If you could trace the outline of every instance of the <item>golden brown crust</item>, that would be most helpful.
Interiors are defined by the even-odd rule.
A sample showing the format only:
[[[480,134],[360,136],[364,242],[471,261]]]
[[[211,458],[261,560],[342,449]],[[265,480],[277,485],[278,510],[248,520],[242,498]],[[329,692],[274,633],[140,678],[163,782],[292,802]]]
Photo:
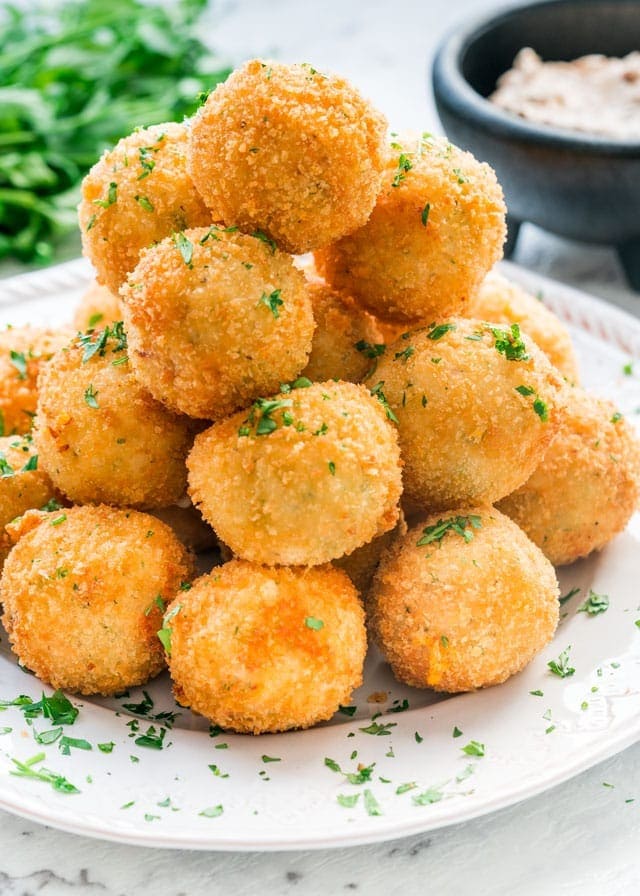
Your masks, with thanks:
[[[145,682],[164,668],[163,652],[156,633],[162,624],[162,604],[174,598],[182,581],[191,577],[192,562],[169,528],[146,514],[100,506],[96,507],[75,507],[46,515],[37,526],[22,536],[7,558],[0,584],[0,599],[5,607],[3,619],[12,647],[22,663],[49,685],[85,694],[112,694]]]
[[[268,568],[235,559],[196,581],[188,592],[179,595],[170,608],[171,650],[169,661],[176,699],[224,728],[256,734],[308,727],[331,717],[341,704],[349,704],[353,690],[362,683],[362,670],[366,647],[364,614],[355,589],[345,574],[329,565],[309,569],[293,568]]]
[[[130,346],[130,358],[140,382],[165,405],[194,417],[219,419],[250,403],[257,395],[277,392],[281,383],[295,378],[305,365],[310,351],[314,325],[311,304],[304,275],[293,266],[291,258],[261,239],[215,227],[186,231],[181,235],[183,251],[172,237],[145,251],[123,290],[125,322]]]
[[[513,522],[490,506],[460,507],[448,512],[427,517],[397,541],[383,557],[375,577],[368,608],[370,630],[389,661],[397,679],[410,685],[450,692],[465,691],[500,683],[524,668],[551,639],[558,621],[558,586],[553,568],[541,552]],[[452,519],[458,520],[459,532],[449,527],[441,539],[418,546],[425,532]]]
[[[264,564],[317,565],[349,553],[395,525],[398,517],[398,500],[401,490],[401,469],[396,435],[380,404],[360,385],[330,382],[293,390],[276,398],[276,407],[265,416],[260,408],[234,415],[197,436],[188,460],[190,492],[195,505],[237,556]],[[272,431],[258,434],[258,430],[272,427]]]
[[[35,435],[41,466],[50,476],[55,486],[72,501],[83,503],[108,503],[123,506],[164,507],[180,499],[186,491],[186,455],[191,446],[193,435],[191,422],[188,418],[175,415],[155,400],[135,379],[125,349],[117,349],[118,341],[111,337],[106,342],[103,355],[98,350],[87,362],[83,360],[85,350],[76,339],[56,354],[42,374]],[[94,333],[91,342],[99,341],[100,333]]]
[[[166,123],[137,130],[119,141],[113,149],[106,151],[85,177],[82,186],[82,200],[79,207],[79,220],[84,252],[96,269],[99,281],[116,294],[129,273],[136,266],[141,250],[173,232],[208,224],[212,219],[194,186],[187,171],[187,125]]]
[[[362,225],[368,218],[380,187],[384,155],[385,119],[344,79],[319,73],[309,66],[252,60],[237,70],[212,92],[192,123],[189,150],[189,165],[193,180],[216,220],[235,225],[248,232],[259,228],[289,252],[300,253],[325,245]]]
[[[9,327],[0,332],[0,431],[2,435],[23,434],[31,430],[36,409],[38,393],[38,377],[44,365],[62,345],[67,343],[72,334],[70,329],[44,329],[28,326]]]
[[[84,294],[75,310],[73,322],[77,330],[84,332],[90,328],[101,329],[115,322],[122,320],[122,310],[120,298],[95,280]]]
[[[470,298],[487,272],[501,256],[505,233],[505,207],[501,189],[491,168],[444,140],[427,135],[420,138],[395,141],[388,151],[382,190],[369,220],[358,230],[315,254],[318,271],[329,283],[348,292],[371,313],[390,322],[416,321],[463,313]]]
[[[524,333],[530,337],[547,356],[551,362],[571,384],[576,385],[579,381],[579,376],[577,360],[568,330],[556,315],[546,308],[542,302],[528,293],[516,283],[510,281],[496,271],[491,271],[486,276],[475,295],[473,295],[464,316],[504,324],[518,323]]]
[[[312,282],[308,287],[313,306],[313,313],[316,324],[309,360],[302,374],[313,381],[320,382],[331,379],[360,382],[375,363],[375,353],[383,342],[383,338],[374,318],[356,305],[349,296],[323,284]]]
[[[637,507],[640,490],[640,443],[633,429],[610,402],[576,388],[567,390],[567,402],[560,428],[539,466],[521,487],[499,503],[500,510],[518,523],[554,565],[568,564],[603,547],[624,528]]]
[[[526,337],[521,347],[528,358],[511,361],[495,347],[511,334],[494,335],[490,324],[458,318],[410,332],[389,347],[367,385],[380,388],[399,421],[398,432],[404,465],[403,477],[406,500],[424,512],[469,503],[496,501],[522,484],[540,462],[558,425],[562,379],[540,350]],[[523,395],[517,389],[532,390]]]

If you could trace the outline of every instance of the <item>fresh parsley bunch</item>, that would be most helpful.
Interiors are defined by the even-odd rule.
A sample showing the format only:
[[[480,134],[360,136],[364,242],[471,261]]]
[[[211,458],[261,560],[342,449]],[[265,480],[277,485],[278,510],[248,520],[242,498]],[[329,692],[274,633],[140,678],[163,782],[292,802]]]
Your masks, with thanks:
[[[199,95],[227,77],[229,72],[196,35],[197,24],[209,0],[179,0],[163,6],[146,4],[137,0],[64,0],[59,3],[27,4],[23,10],[11,4],[0,7],[0,29],[3,38],[0,53],[0,258],[11,256],[23,261],[46,263],[51,260],[57,238],[75,228],[80,179],[104,150],[139,125],[150,125],[191,115],[197,106]]]

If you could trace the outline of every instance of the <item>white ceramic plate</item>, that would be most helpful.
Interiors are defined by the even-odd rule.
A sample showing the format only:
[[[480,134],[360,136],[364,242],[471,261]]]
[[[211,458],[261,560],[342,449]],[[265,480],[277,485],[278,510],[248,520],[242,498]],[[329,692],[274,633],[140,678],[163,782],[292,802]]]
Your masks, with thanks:
[[[235,850],[272,850],[354,845],[429,830],[493,811],[551,787],[635,742],[640,736],[640,616],[638,591],[640,521],[636,516],[627,530],[601,553],[560,572],[563,593],[578,587],[581,592],[566,603],[556,639],[524,672],[498,688],[450,698],[398,686],[377,654],[368,656],[364,687],[354,696],[355,716],[339,714],[330,723],[312,730],[258,738],[208,733],[207,724],[174,704],[166,675],[147,687],[153,705],[135,733],[130,727],[135,716],[123,706],[141,702],[141,690],[119,700],[74,700],[81,713],[66,734],[92,743],[92,751],[74,749],[65,757],[56,745],[37,746],[32,733],[52,726],[41,719],[29,726],[16,706],[0,712],[0,807],[25,817],[81,834],[147,846]],[[629,359],[640,359],[640,321],[587,296],[506,264],[507,274],[543,296],[545,302],[572,327],[586,386],[612,398],[631,419],[640,411],[640,382],[622,371]],[[88,267],[80,261],[0,283],[0,324],[65,322],[88,279]],[[0,647],[0,698],[10,700],[22,693],[39,700],[43,687],[15,664],[3,632]],[[69,779],[81,792],[63,795],[46,783],[13,776],[15,758],[23,761],[42,751],[47,758],[39,764]],[[135,743],[162,711],[178,713],[161,752]],[[610,595],[610,610],[594,618],[576,611],[591,589]],[[562,679],[550,673],[546,663],[570,645],[574,676]],[[345,775],[376,763],[363,784],[350,783]],[[485,745],[484,757],[466,755],[461,748],[473,740]],[[364,732],[377,712],[378,735]],[[115,743],[111,753],[100,752],[97,743]],[[387,698],[379,704],[366,699],[375,693]]]

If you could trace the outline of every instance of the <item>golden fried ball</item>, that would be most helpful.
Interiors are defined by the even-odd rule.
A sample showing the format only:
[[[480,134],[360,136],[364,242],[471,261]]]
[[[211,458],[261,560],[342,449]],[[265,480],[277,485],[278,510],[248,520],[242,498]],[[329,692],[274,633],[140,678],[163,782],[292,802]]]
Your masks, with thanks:
[[[554,565],[568,564],[603,547],[617,534],[623,530],[637,506],[640,493],[640,443],[632,428],[611,403],[576,388],[568,390],[567,406],[558,431],[540,464],[524,485],[500,502],[500,509],[517,523],[540,548]]]
[[[501,189],[492,168],[442,139],[424,136],[392,143],[387,157],[382,190],[369,220],[358,230],[315,254],[317,267],[328,283],[345,290],[377,317],[391,321],[417,321],[461,313],[487,272],[501,256],[505,233],[505,206]]]
[[[177,700],[224,728],[256,734],[308,727],[331,717],[342,704],[349,704],[353,690],[361,684],[366,645],[364,614],[355,589],[345,574],[329,565],[313,568],[270,568],[235,559],[196,581],[188,592],[179,595],[168,610],[165,625],[171,629],[169,665]]]
[[[402,481],[397,437],[381,406],[362,385],[329,382],[289,391],[272,399],[259,399],[250,410],[236,414],[198,435],[188,460],[190,493],[194,502],[219,536],[237,556],[259,563],[293,565],[317,565],[349,553],[396,525]]]
[[[84,252],[96,269],[99,281],[116,294],[129,273],[136,266],[141,250],[174,232],[211,223],[211,216],[195,188],[187,171],[187,125],[166,123],[135,131],[119,141],[113,149],[106,151],[85,177],[82,186],[82,200],[79,207],[79,220]]]
[[[43,515],[41,523],[20,538],[6,561],[0,585],[0,599],[5,607],[3,619],[12,647],[22,663],[51,686],[85,694],[114,694],[147,681],[164,667],[163,649],[156,634],[162,624],[162,606],[176,595],[182,581],[190,577],[192,568],[189,556],[168,527],[147,514],[101,506],[85,506]],[[24,517],[27,531],[30,525],[29,513]]]
[[[410,332],[389,347],[367,384],[381,399],[385,399],[398,422],[398,433],[404,465],[403,479],[406,498],[423,511],[452,507],[462,503],[492,503],[520,486],[539,464],[557,427],[562,380],[543,353],[527,338],[519,335],[517,326],[505,330],[481,322],[457,318]]]
[[[107,503],[125,506],[164,507],[182,498],[186,488],[186,455],[192,444],[192,424],[188,418],[176,415],[154,400],[135,378],[127,357],[126,340],[120,327],[90,333],[72,342],[56,354],[41,376],[35,436],[42,468],[49,474],[55,486],[75,503]]]
[[[320,283],[311,283],[308,288],[311,297],[316,325],[309,359],[303,375],[314,381],[320,382],[331,379],[360,382],[375,364],[375,360],[383,349],[383,338],[373,317],[358,307],[349,296]]]
[[[75,310],[73,322],[77,330],[84,332],[89,329],[103,327],[122,320],[122,308],[120,298],[107,288],[94,281],[84,294]]]
[[[369,603],[369,627],[397,678],[407,684],[451,693],[498,684],[523,669],[552,638],[559,618],[559,589],[553,568],[541,552],[513,522],[491,507],[484,505],[472,508],[464,507],[428,517],[398,540],[383,557],[375,577]]]
[[[31,435],[0,437],[0,570],[12,544],[4,531],[4,527],[13,520],[32,508],[41,508],[57,497],[49,476],[39,467],[39,461]]]
[[[259,395],[277,392],[281,383],[295,378],[307,363],[314,327],[312,309],[304,275],[294,267],[290,257],[266,241],[215,226],[178,234],[143,252],[140,262],[123,289],[125,323],[129,339],[131,360],[138,380],[159,400],[173,409],[195,417],[219,419],[248,404]]]
[[[496,271],[491,271],[485,278],[476,294],[472,297],[465,314],[472,318],[510,325],[517,322],[523,331],[542,349],[552,363],[570,383],[576,384],[579,379],[577,360],[568,330],[558,317],[554,314],[539,300],[525,291],[522,287],[504,277]]]
[[[0,332],[0,435],[23,434],[30,431],[36,410],[38,391],[38,376],[43,366],[61,346],[67,343],[72,334],[71,330],[63,329],[56,330],[39,328],[28,326],[9,327]]]
[[[384,161],[386,121],[345,79],[321,74],[308,65],[290,65],[252,60],[234,72],[225,83],[217,86],[192,122],[189,147],[189,171],[214,218],[247,231],[261,230],[287,251],[300,253],[323,246],[360,227],[367,220],[379,191]]]

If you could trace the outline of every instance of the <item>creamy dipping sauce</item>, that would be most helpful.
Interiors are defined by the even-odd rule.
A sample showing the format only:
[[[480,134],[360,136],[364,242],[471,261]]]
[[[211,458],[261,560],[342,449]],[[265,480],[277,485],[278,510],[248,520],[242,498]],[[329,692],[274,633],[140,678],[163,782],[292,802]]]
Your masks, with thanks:
[[[640,52],[633,52],[622,58],[612,58],[601,55],[588,55],[569,62],[544,62],[532,48],[523,48],[516,56],[512,68],[499,78],[496,91],[489,97],[491,101],[502,108],[532,122],[623,140],[640,140]]]

